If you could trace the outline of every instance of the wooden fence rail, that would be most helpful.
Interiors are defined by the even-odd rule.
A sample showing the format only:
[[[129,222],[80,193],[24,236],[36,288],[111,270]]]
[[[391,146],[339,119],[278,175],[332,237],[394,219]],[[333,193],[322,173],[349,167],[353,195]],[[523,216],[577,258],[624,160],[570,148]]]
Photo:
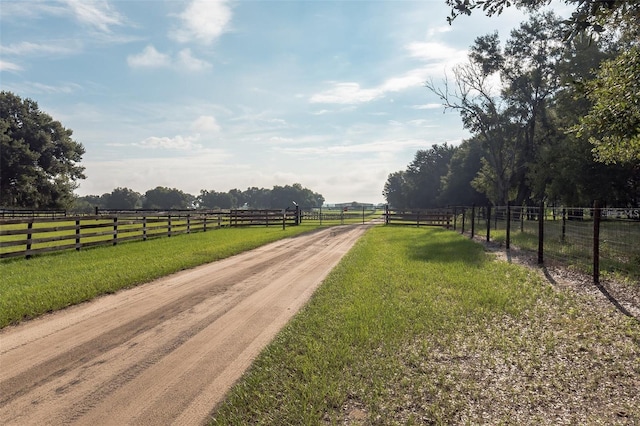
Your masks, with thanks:
[[[448,209],[431,209],[421,210],[399,211],[386,208],[385,211],[385,224],[390,225],[414,225],[419,227],[422,226],[440,226],[449,229],[452,225],[454,216],[452,210]]]
[[[0,219],[0,258],[6,258],[23,256],[28,258],[33,255],[63,250],[86,248],[101,245],[116,245],[121,242],[137,240],[146,240],[150,238],[207,231],[225,226],[233,227],[248,226],[276,226],[297,225],[299,221],[298,211],[268,210],[231,210],[233,211],[179,212],[124,212],[116,214],[109,214],[57,217],[47,217],[39,216],[5,219]]]

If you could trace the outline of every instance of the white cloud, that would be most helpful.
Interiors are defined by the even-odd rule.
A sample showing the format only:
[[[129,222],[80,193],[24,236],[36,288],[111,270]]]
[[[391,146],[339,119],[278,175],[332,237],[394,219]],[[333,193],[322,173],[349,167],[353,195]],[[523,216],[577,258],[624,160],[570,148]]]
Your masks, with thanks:
[[[457,62],[467,57],[467,51],[465,50],[453,48],[443,43],[431,42],[411,42],[406,47],[412,57],[427,61],[432,61]]]
[[[195,72],[204,70],[210,68],[211,64],[203,60],[198,59],[192,56],[191,50],[187,48],[179,52],[176,64],[178,68],[186,70]]]
[[[197,148],[201,148],[201,145],[194,143],[199,139],[199,135],[185,137],[178,135],[172,138],[166,137],[149,137],[134,145],[155,149],[159,148],[163,149],[180,150],[186,151],[187,150],[191,150]]]
[[[341,104],[356,104],[369,102],[384,97],[386,93],[393,92],[398,92],[407,89],[421,86],[427,78],[432,72],[432,69],[424,67],[411,70],[400,76],[389,78],[381,84],[372,88],[363,88],[356,82],[334,83],[334,87],[325,91],[312,95],[310,99],[310,103]]]
[[[223,34],[226,30],[232,18],[232,13],[227,0],[192,0],[188,6],[179,16],[182,26],[171,34],[177,41],[185,43],[193,41],[197,41],[204,44],[210,44]]]
[[[68,0],[64,2],[70,7],[75,18],[82,23],[95,28],[100,31],[105,32],[110,32],[110,27],[116,25],[122,25],[122,16],[116,11],[112,10],[108,2],[104,1]]]
[[[156,50],[154,46],[149,45],[140,53],[136,55],[129,55],[127,58],[128,65],[133,68],[172,68],[184,71],[197,72],[205,70],[211,67],[211,64],[203,60],[196,58],[192,55],[191,50],[187,48],[180,51],[175,59],[168,54],[162,53]]]
[[[423,110],[434,109],[438,109],[443,107],[442,104],[436,103],[430,103],[428,104],[418,105],[414,105],[411,107],[412,109]]]
[[[20,71],[23,69],[20,65],[10,62],[2,60],[0,60],[0,71],[4,71],[15,72]]]
[[[0,46],[0,50],[3,54],[16,55],[20,56],[25,55],[48,55],[52,54],[56,55],[76,53],[79,49],[79,42],[71,40],[65,40],[67,41],[62,41],[57,44],[47,44],[27,42],[22,42],[5,46]],[[70,44],[76,44],[76,46],[70,47]]]
[[[310,99],[311,103],[351,104],[363,103],[371,101],[381,96],[384,93],[378,89],[362,89],[359,84],[354,82],[346,82],[344,83],[335,83],[333,88],[314,95]]]
[[[169,56],[159,52],[151,45],[148,45],[140,54],[134,55],[129,55],[127,58],[128,65],[133,68],[152,68],[167,67],[171,65],[171,60]]]
[[[204,133],[212,133],[220,131],[220,127],[216,120],[214,116],[200,116],[194,121],[191,128],[197,132]]]
[[[295,146],[281,147],[273,148],[280,152],[293,155],[309,155],[313,156],[326,155],[334,155],[357,154],[372,153],[376,154],[395,153],[400,152],[407,149],[425,147],[425,141],[416,139],[406,139],[404,140],[383,140],[366,143],[357,144],[326,146]]]

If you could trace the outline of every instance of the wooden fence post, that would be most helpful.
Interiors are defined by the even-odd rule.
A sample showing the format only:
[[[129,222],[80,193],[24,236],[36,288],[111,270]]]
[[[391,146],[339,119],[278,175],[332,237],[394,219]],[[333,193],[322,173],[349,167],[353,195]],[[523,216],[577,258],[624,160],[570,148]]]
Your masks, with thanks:
[[[32,236],[33,222],[33,218],[28,222],[27,227],[28,231],[26,245],[26,250],[27,254],[26,255],[26,259],[27,259],[31,258],[31,254],[29,254],[30,249],[31,251],[32,245]]]
[[[143,217],[143,241],[146,241],[147,239],[147,218],[146,213]]]
[[[116,215],[113,220],[113,244],[114,246],[117,245],[117,241],[118,225],[118,219]]]
[[[172,233],[172,227],[171,216],[169,213],[168,218],[168,233],[168,237],[171,237]]]
[[[601,209],[598,201],[594,201],[593,220],[593,279],[595,284],[599,284],[599,242],[601,214]]]
[[[462,217],[461,230],[461,234],[464,234],[465,230],[465,220],[466,210],[463,206],[462,211]]]
[[[80,220],[78,219],[76,219],[75,224],[75,237],[76,235],[75,242],[75,247],[76,251],[79,251],[80,249]]]
[[[456,231],[457,229],[457,209],[454,205],[453,210],[453,230]]]

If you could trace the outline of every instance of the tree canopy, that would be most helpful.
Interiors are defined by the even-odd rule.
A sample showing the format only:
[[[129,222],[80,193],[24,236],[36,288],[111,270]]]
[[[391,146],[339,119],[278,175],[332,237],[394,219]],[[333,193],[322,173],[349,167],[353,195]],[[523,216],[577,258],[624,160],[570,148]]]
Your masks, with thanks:
[[[445,109],[459,112],[463,126],[473,135],[456,148],[440,181],[436,205],[467,205],[488,202],[501,206],[509,202],[517,205],[537,203],[542,200],[567,206],[591,205],[595,199],[606,205],[625,207],[640,205],[640,38],[636,36],[640,21],[617,12],[628,10],[637,13],[640,2],[606,2],[616,13],[601,9],[603,5],[587,0],[577,6],[592,5],[583,18],[592,33],[607,33],[606,37],[566,37],[562,21],[551,13],[533,13],[503,41],[497,32],[477,37],[468,54],[468,62],[453,69],[453,79],[446,78],[441,82],[428,81],[424,85],[439,98]],[[411,166],[407,170],[390,174],[383,192],[389,203],[398,208],[419,207],[436,181],[425,171]],[[511,4],[536,10],[547,1],[525,0],[511,2],[496,0],[453,0],[448,3],[460,6],[454,14],[463,14],[481,6],[490,16]]]
[[[39,109],[37,103],[30,99],[22,99],[11,92],[1,91],[0,99],[0,206],[11,207],[46,208],[65,208],[73,202],[73,192],[77,186],[76,181],[84,178],[84,168],[79,164],[85,151],[83,145],[71,139],[72,131],[63,127],[61,123]]]
[[[594,104],[589,112],[580,119],[580,123],[572,128],[580,135],[588,135],[590,142],[595,146],[594,151],[598,160],[607,163],[635,163],[640,164],[640,49],[637,45],[623,52],[615,58],[602,63],[595,79],[586,82],[586,96]]]

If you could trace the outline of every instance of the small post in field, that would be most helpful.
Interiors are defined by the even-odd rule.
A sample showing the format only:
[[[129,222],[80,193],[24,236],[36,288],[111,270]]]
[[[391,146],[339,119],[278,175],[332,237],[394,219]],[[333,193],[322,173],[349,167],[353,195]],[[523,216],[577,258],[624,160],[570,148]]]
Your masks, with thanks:
[[[117,245],[117,241],[118,225],[118,219],[116,215],[113,220],[113,244],[114,246]]]
[[[543,250],[544,252],[544,201],[541,201],[539,208],[538,217],[538,264],[544,264],[544,255]]]
[[[31,254],[29,253],[31,249],[32,245],[32,237],[33,221],[33,217],[27,224],[28,234],[27,232],[26,251],[26,257],[27,259],[31,258]]]
[[[475,204],[472,205],[471,218],[471,239],[473,239],[475,234]]]
[[[511,220],[511,209],[510,202],[507,202],[507,213],[506,234],[506,249],[509,250],[510,248],[510,240]]]
[[[75,237],[76,235],[75,242],[75,247],[76,251],[79,251],[80,249],[80,221],[78,218],[75,222]]]
[[[486,241],[489,242],[490,240],[491,219],[491,218],[491,204],[487,205],[487,215],[486,220],[487,224]]]
[[[594,202],[593,219],[593,279],[595,284],[599,284],[599,236],[600,232],[601,210],[598,200]]]

